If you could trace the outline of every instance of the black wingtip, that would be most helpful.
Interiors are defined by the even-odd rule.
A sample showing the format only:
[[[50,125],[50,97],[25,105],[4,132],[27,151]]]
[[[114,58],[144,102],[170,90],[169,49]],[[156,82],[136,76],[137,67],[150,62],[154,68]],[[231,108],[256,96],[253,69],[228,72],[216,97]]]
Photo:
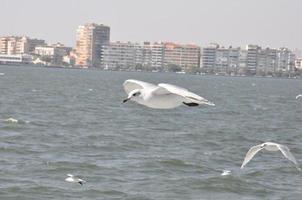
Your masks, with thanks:
[[[81,185],[83,185],[83,182],[81,181],[77,182]]]
[[[194,103],[189,103],[183,102],[183,104],[184,104],[191,107],[198,106],[200,104]]]

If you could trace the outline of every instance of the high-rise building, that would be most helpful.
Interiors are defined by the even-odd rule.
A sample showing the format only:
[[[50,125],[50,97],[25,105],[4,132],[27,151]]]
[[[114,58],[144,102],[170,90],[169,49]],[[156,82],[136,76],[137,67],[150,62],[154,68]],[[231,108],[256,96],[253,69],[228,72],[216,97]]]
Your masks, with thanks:
[[[176,65],[182,69],[182,70],[189,71],[195,68],[195,69],[199,69],[200,67],[200,47],[196,45],[190,45],[192,44],[184,45],[172,43],[165,43],[164,46],[164,65],[167,66],[171,65]]]
[[[247,72],[251,74],[256,74],[256,69],[258,64],[258,60],[259,52],[261,49],[261,47],[257,45],[248,45],[246,46],[247,54]]]
[[[101,63],[102,68],[111,70],[120,69],[126,69],[135,68],[137,64],[141,64],[142,62],[142,46],[136,43],[126,42],[111,42],[110,45],[104,46],[103,45],[103,50],[102,54]]]
[[[105,46],[109,44],[110,40],[110,27],[102,24],[89,23],[89,24],[82,25],[78,27],[77,31],[76,42],[76,52],[77,56],[76,61],[76,65],[84,68],[91,67],[99,67],[102,55],[102,50],[103,46]]]
[[[149,67],[150,67],[156,70],[161,70],[163,69],[164,57],[164,43],[160,42],[156,42],[152,43],[148,42],[144,42],[143,47],[144,51],[143,54],[145,57],[143,58],[144,62],[145,63],[149,63]]]
[[[202,67],[203,71],[208,72],[213,72],[216,64],[216,52],[219,47],[219,45],[213,43],[208,46],[203,48],[202,51]]]
[[[286,72],[290,72],[294,71],[295,61],[295,54],[291,53],[293,52],[287,48],[281,47],[283,48],[279,48],[277,52],[278,57],[277,68],[278,71]]]
[[[0,54],[14,55],[19,54],[29,54],[34,53],[35,47],[37,46],[41,46],[46,44],[44,40],[36,39],[32,39],[28,37],[24,36],[23,37],[15,36],[7,36],[5,37],[1,37],[0,40]]]
[[[285,73],[293,73],[295,69],[295,54],[292,53],[292,51],[286,48],[272,49],[268,48],[262,49],[261,46],[255,45],[248,45],[243,49],[230,47],[227,49],[218,45],[211,45],[203,48],[202,59],[202,68],[204,72],[227,74],[239,74],[268,76]]]

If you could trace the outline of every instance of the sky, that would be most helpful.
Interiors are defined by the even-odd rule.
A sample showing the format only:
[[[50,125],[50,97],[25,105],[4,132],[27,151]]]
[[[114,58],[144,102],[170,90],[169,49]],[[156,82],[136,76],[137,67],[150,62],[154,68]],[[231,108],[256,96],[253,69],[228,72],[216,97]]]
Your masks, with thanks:
[[[68,46],[75,46],[77,25],[93,22],[110,26],[111,30],[111,41],[135,42],[152,41],[168,41],[186,44],[191,43],[204,46],[214,42],[226,46],[241,47],[247,44],[256,44],[266,47],[277,48],[281,47],[296,48],[302,49],[302,25],[300,21],[302,17],[302,0],[296,0],[0,0],[1,11],[0,16],[0,36],[11,35],[26,35],[33,38],[45,39],[49,43],[60,42]]]

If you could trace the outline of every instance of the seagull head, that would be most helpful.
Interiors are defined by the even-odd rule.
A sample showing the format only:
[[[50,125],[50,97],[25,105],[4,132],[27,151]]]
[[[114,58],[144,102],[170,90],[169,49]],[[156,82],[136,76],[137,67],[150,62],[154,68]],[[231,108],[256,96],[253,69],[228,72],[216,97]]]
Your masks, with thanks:
[[[262,145],[261,143],[261,148],[264,148],[269,145],[267,143],[263,143]]]
[[[139,97],[142,93],[141,94],[141,89],[135,89],[133,90],[129,93],[127,98],[123,100],[123,104],[124,103],[133,98],[135,98]]]

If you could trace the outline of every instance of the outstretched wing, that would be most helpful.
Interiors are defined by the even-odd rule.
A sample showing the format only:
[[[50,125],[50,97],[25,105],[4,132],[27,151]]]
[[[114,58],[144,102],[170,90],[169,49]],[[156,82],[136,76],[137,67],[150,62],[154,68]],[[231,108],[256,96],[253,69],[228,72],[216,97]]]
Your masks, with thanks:
[[[302,94],[300,94],[296,96],[296,100],[297,99],[301,97],[302,97]]]
[[[287,146],[278,144],[277,146],[278,148],[284,156],[292,162],[297,166],[298,166],[298,164],[295,158],[291,152],[290,151],[288,147]]]
[[[126,80],[123,84],[124,89],[127,94],[128,94],[135,89],[143,89],[147,88],[154,89],[158,86],[156,86],[153,84],[137,80],[131,79],[127,79],[129,80]]]
[[[260,151],[260,150],[264,148],[261,147],[261,143],[260,145],[257,145],[250,148],[246,155],[242,164],[241,169],[254,157],[256,153]]]
[[[179,87],[174,85],[162,83],[158,84],[158,86],[162,88],[163,88],[171,93],[179,95],[185,98],[185,102],[188,103],[194,103],[201,104],[216,105],[210,102],[206,99],[196,94],[191,92],[184,88]]]

